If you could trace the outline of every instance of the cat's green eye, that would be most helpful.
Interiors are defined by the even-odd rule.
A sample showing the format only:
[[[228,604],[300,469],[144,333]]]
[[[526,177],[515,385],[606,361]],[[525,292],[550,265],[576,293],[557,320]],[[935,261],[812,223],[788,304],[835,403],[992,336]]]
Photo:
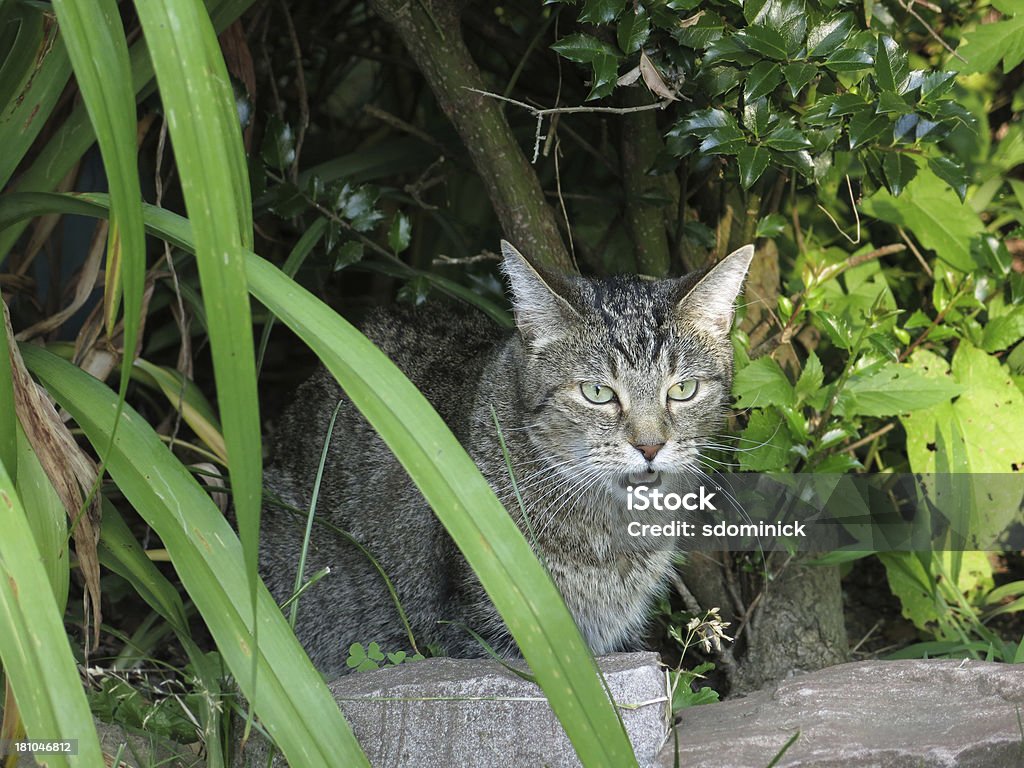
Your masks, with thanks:
[[[596,404],[605,404],[616,399],[616,395],[613,389],[607,385],[596,382],[585,382],[580,385],[581,394],[590,402]]]
[[[694,397],[698,388],[698,383],[696,379],[687,379],[671,386],[668,390],[667,395],[669,399],[676,401],[688,401]]]

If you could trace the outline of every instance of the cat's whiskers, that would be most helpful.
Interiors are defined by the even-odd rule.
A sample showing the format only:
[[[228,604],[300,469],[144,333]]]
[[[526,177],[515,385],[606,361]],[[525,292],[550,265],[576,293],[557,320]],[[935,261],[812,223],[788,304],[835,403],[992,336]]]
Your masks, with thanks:
[[[548,484],[545,493],[539,494],[533,502],[540,503],[548,501],[547,497],[552,496],[549,502],[544,505],[541,516],[543,523],[541,530],[546,527],[562,508],[574,498],[580,490],[589,487],[600,478],[602,471],[600,465],[595,464],[589,455],[574,464],[572,473],[567,475],[566,481],[558,485]]]
[[[560,517],[567,517],[567,514],[580,499],[584,498],[595,485],[607,479],[614,474],[602,467],[591,465],[584,476],[584,481],[577,486],[570,494],[564,497],[557,507],[549,510],[543,525],[538,531],[538,538],[553,523]],[[558,527],[555,532],[560,532]]]

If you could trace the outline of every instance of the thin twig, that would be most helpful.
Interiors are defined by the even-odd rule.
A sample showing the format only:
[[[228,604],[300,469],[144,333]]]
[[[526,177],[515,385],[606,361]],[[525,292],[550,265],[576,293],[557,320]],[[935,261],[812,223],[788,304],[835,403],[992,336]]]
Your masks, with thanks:
[[[488,261],[500,261],[501,257],[497,254],[493,252],[485,250],[473,256],[463,257],[452,257],[442,254],[432,260],[432,265],[437,266],[443,266],[464,265]]]
[[[466,90],[515,105],[528,111],[536,118],[534,149],[531,163],[535,163],[540,155],[543,120],[545,116],[562,114],[591,113],[625,114],[664,108],[673,103],[670,99],[651,104],[632,107],[588,107],[584,106],[568,107],[538,108],[524,102],[513,99],[491,92],[470,87],[463,86]]]
[[[851,206],[855,215],[856,229],[856,237],[855,239],[846,234],[832,215],[824,206],[819,203],[816,206],[823,211],[843,237],[848,240],[851,244],[859,244],[861,237],[861,225],[859,215],[853,193],[852,186],[849,175],[847,175],[846,179],[850,197]]]
[[[850,649],[850,654],[851,656],[856,653],[859,649],[882,624],[882,620],[880,618],[855,645],[855,646]]]
[[[393,127],[402,132],[407,133],[440,150],[443,152],[444,148],[442,144],[429,134],[396,116],[372,104],[367,104],[363,106],[363,111],[369,115]]]
[[[885,256],[904,251],[908,248],[905,245],[896,243],[881,247],[867,253],[850,257],[845,263],[842,269],[836,273],[837,275],[868,262]]]
[[[922,267],[929,278],[933,278],[933,272],[925,259],[902,227],[898,227],[898,231],[901,237],[910,249]]]
[[[570,256],[573,262],[574,267],[578,272],[579,268],[576,258],[574,238],[572,233],[573,229],[570,222],[568,212],[562,192],[560,169],[560,139],[556,139],[554,155],[554,163],[556,186],[560,208],[563,216],[570,248]]]
[[[675,102],[667,99],[654,103],[632,107],[608,107],[594,106],[558,107],[541,109],[520,101],[490,92],[470,87],[464,85],[465,89],[485,96],[507,102],[525,109],[533,114],[541,117],[554,114],[595,113],[624,114],[647,111],[656,109],[662,110]]]
[[[858,449],[870,443],[891,431],[895,428],[895,423],[891,422],[877,430],[848,446],[844,450],[852,454]]]
[[[913,7],[915,3],[922,5],[934,12],[941,12],[942,9],[930,3],[923,0],[910,0],[906,2],[903,0],[898,0],[899,4],[921,24],[927,30],[931,37],[941,44],[949,53],[961,61],[966,63],[966,60],[943,39],[938,33]]]

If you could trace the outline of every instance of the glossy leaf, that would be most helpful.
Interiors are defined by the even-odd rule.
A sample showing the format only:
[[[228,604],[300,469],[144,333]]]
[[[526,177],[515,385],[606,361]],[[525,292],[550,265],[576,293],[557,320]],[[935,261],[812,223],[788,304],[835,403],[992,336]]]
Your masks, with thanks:
[[[600,24],[609,22],[614,20],[618,14],[622,12],[623,4],[620,0],[585,0],[583,9],[580,15],[580,21],[585,23]]]
[[[929,158],[928,163],[933,173],[947,183],[956,193],[962,204],[966,198],[968,179],[967,173],[964,165],[949,157],[945,157]]]
[[[890,119],[885,115],[876,114],[874,110],[869,107],[863,107],[853,115],[847,127],[850,145],[851,149],[859,147],[870,142],[882,134],[890,125]]]
[[[791,94],[795,99],[800,92],[818,73],[818,69],[814,64],[803,62],[794,62],[784,66],[782,71],[786,81],[790,88]]]
[[[918,166],[909,156],[901,152],[892,151],[885,154],[883,161],[883,171],[887,188],[894,197],[898,197],[917,174]]]
[[[844,13],[824,19],[808,31],[806,43],[808,55],[816,57],[827,57],[837,50],[844,41],[848,38],[854,27],[855,19],[852,13]]]
[[[753,185],[763,173],[770,161],[770,152],[763,147],[747,145],[738,152],[738,161],[741,185],[746,189]]]
[[[735,34],[735,38],[750,50],[776,60],[782,60],[786,59],[788,52],[786,41],[777,31],[765,27],[753,26]]]
[[[775,129],[765,137],[764,144],[773,149],[784,152],[791,152],[808,148],[810,143],[804,134],[792,125],[782,124]]]
[[[898,43],[886,34],[878,37],[875,61],[875,79],[878,85],[882,90],[891,92],[902,93],[904,85],[909,74],[909,68],[906,53]]]
[[[628,55],[640,50],[650,35],[650,22],[645,10],[641,8],[635,11],[628,10],[618,24],[616,31],[616,39],[621,50]]]
[[[754,66],[747,75],[744,90],[744,100],[752,100],[769,94],[782,82],[783,76],[780,66],[777,62],[763,61]]]

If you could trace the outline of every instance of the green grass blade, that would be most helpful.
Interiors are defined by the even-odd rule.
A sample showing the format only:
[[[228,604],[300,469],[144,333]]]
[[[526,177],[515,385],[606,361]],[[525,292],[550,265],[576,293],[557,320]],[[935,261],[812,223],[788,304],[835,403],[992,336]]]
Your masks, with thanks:
[[[52,586],[58,608],[62,611],[66,608],[68,598],[70,574],[68,523],[69,517],[47,474],[20,424],[16,431],[18,447],[18,473],[16,488],[24,509],[29,512],[28,522],[41,555],[41,561]]]
[[[104,499],[103,515],[99,551],[102,564],[129,582],[150,607],[166,620],[176,633],[188,633],[188,624],[183,603],[177,591],[146,555],[116,508]]]
[[[136,510],[160,536],[185,587],[206,622],[223,657],[256,711],[292,766],[364,766],[368,764],[324,682],[302,650],[279,609],[261,583],[258,588],[260,645],[253,644],[252,614],[246,600],[249,584],[238,539],[219,511],[185,467],[168,451],[152,428],[135,412],[126,406],[108,462],[110,476]],[[21,348],[27,366],[77,422],[94,446],[105,446],[113,432],[116,396],[108,387],[74,366],[40,348],[27,346]],[[254,688],[253,661],[259,678],[258,690]]]
[[[17,35],[0,71],[0,148],[0,190],[4,187],[50,115],[71,74],[71,65],[57,25],[52,24],[52,12],[35,5],[11,2],[4,8],[11,13],[3,19],[9,25],[18,25]],[[0,251],[0,262],[6,250]]]
[[[130,376],[130,366],[138,337],[146,264],[141,192],[137,165],[135,104],[130,85],[132,80],[127,43],[115,0],[54,0],[53,4],[90,120],[96,134],[104,164],[111,197],[111,222],[107,253],[107,283],[105,295],[108,333],[112,332],[121,292],[120,279],[124,286],[124,357],[119,386],[120,400],[124,399]]]
[[[632,749],[601,683],[587,649],[556,588],[470,458],[423,396],[374,345],[336,313],[255,254],[248,254],[247,269],[252,294],[310,344],[403,463],[470,562],[514,635],[585,766],[635,766]],[[104,195],[17,195],[0,201],[0,229],[15,218],[59,211],[102,216],[107,205]],[[188,220],[169,212],[147,205],[143,211],[150,231],[187,251],[194,247]]]
[[[52,190],[64,178],[96,140],[87,112],[83,104],[77,104],[69,116],[49,140],[29,167],[17,178],[17,190],[25,192],[42,192]],[[143,98],[154,89],[153,70],[145,40],[140,40],[131,47],[130,52],[133,91],[137,99]],[[207,5],[218,33],[239,17],[256,0],[208,0]],[[0,233],[0,264],[23,232],[25,223]],[[15,162],[15,153],[7,150],[19,145],[8,143],[4,134],[0,132],[5,152],[0,154],[0,168],[5,161]],[[62,42],[53,47],[63,58],[64,82],[72,69]],[[41,103],[38,115],[42,124],[44,104]],[[60,87],[54,87],[58,96],[63,87],[63,82]]]
[[[314,350],[404,466],[472,567],[508,626],[585,765],[635,766],[630,744],[601,683],[586,646],[561,597],[524,538],[470,458],[425,398],[386,356],[343,318],[254,253],[247,263],[251,292]]]
[[[39,739],[78,739],[78,756],[47,755],[50,766],[98,766],[104,764],[90,711],[82,687],[59,609],[24,511],[7,471],[0,465],[0,583],[0,656],[29,737]]]
[[[149,47],[169,128],[186,205],[195,235],[195,248],[210,340],[220,415],[240,536],[255,598],[262,483],[262,453],[251,317],[244,262],[245,249],[252,245],[252,206],[240,127],[230,81],[211,19],[199,0],[137,0],[136,7]]]

